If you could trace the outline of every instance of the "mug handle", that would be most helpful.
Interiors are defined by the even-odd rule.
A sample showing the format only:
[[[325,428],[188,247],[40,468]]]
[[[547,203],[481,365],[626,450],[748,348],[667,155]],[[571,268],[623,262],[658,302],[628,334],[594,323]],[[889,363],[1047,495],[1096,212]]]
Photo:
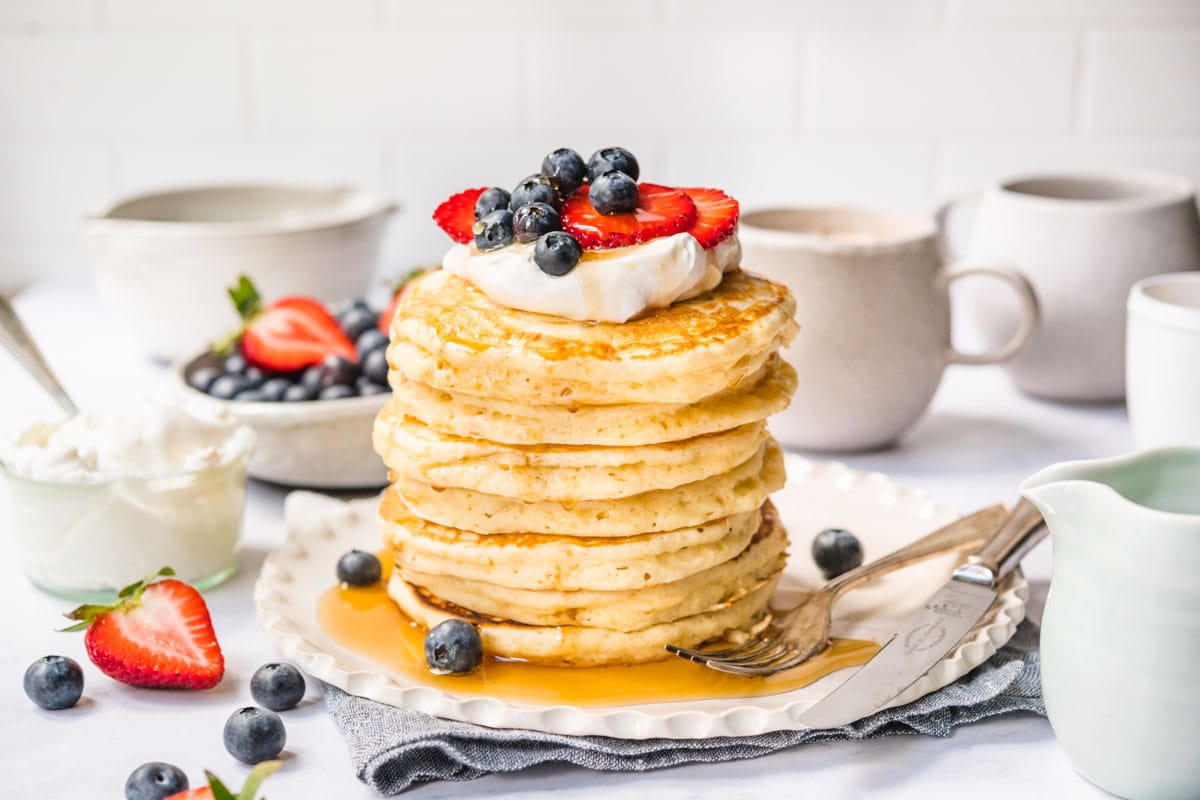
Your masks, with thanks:
[[[963,353],[950,344],[946,358],[950,364],[968,364],[975,365],[1000,363],[1011,359],[1025,347],[1037,327],[1040,316],[1038,300],[1030,282],[1022,275],[1014,270],[984,265],[973,265],[969,262],[959,262],[941,279],[946,287],[957,279],[974,276],[987,276],[999,279],[1007,284],[1015,291],[1022,306],[1022,316],[1016,330],[1009,340],[992,352],[980,354]]]

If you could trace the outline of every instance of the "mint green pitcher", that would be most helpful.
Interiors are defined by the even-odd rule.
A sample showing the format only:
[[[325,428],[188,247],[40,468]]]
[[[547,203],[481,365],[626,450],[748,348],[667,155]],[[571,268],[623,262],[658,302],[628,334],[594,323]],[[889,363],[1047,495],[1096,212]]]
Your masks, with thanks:
[[[1200,448],[1174,448],[1146,451],[1119,458],[1062,463],[1043,470],[1022,483],[1021,493],[1043,512],[1053,542],[1053,572],[1042,629],[1042,684],[1050,723],[1076,771],[1100,787],[1124,798],[1176,800],[1200,799]]]

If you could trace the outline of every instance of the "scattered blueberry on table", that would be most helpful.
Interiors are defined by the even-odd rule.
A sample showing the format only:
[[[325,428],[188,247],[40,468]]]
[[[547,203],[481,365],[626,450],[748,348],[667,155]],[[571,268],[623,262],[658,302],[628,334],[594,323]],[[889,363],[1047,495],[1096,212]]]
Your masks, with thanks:
[[[162,762],[148,762],[136,768],[129,776],[125,784],[124,794],[125,800],[162,800],[189,789],[189,782],[185,773],[177,766]]]
[[[304,696],[306,686],[302,673],[294,665],[286,663],[268,663],[257,669],[250,680],[250,692],[254,700],[262,706],[276,712],[289,710],[295,707]]]
[[[826,579],[830,580],[861,565],[863,561],[863,550],[858,538],[850,531],[839,528],[829,528],[820,532],[812,541],[812,557]]]
[[[71,658],[57,655],[48,655],[37,660],[28,667],[24,675],[23,684],[24,690],[29,699],[42,708],[48,710],[60,710],[73,707],[81,697],[84,683],[83,673],[78,663]]]
[[[373,554],[362,550],[354,549],[342,555],[337,564],[337,576],[340,581],[349,585],[359,587],[372,585],[380,581],[382,577],[382,565],[377,556]]]
[[[234,711],[227,720],[223,733],[224,746],[231,756],[247,764],[254,764],[276,758],[280,753],[286,742],[286,733],[282,720],[274,711],[253,706],[248,706]]]
[[[481,637],[475,626],[463,620],[455,619],[447,619],[430,630],[424,641],[424,650],[428,669],[435,674],[467,674],[480,665],[483,657],[483,649]]]

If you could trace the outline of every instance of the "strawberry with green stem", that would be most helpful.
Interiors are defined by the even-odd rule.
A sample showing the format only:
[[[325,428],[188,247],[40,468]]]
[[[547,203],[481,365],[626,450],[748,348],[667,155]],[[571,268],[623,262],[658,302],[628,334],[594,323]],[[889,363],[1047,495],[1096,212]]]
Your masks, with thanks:
[[[64,616],[78,622],[63,631],[85,630],[85,648],[90,659],[105,675],[134,686],[165,688],[208,689],[216,685],[224,675],[224,661],[205,601],[193,586],[172,578],[174,570],[165,566],[154,575],[125,587],[120,591],[116,602],[109,605],[81,605]]]
[[[281,372],[292,372],[320,363],[328,356],[336,355],[353,362],[358,361],[355,346],[329,311],[316,299],[300,296],[284,297],[265,306],[253,282],[243,274],[228,293],[243,323],[241,327],[213,346],[218,353],[228,353],[240,342],[241,351],[248,363],[265,370]]]

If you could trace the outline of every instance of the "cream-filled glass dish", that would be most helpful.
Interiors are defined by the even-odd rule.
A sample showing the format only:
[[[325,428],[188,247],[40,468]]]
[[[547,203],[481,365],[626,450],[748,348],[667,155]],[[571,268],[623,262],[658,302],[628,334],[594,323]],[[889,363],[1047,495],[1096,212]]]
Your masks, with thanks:
[[[169,406],[146,405],[100,416],[80,415],[55,426],[37,426],[26,431],[17,441],[0,444],[0,471],[9,495],[10,520],[20,565],[33,583],[46,591],[80,601],[108,600],[122,587],[168,565],[174,568],[180,578],[205,590],[233,575],[245,499],[246,464],[254,442],[253,432],[224,419],[203,417]]]

